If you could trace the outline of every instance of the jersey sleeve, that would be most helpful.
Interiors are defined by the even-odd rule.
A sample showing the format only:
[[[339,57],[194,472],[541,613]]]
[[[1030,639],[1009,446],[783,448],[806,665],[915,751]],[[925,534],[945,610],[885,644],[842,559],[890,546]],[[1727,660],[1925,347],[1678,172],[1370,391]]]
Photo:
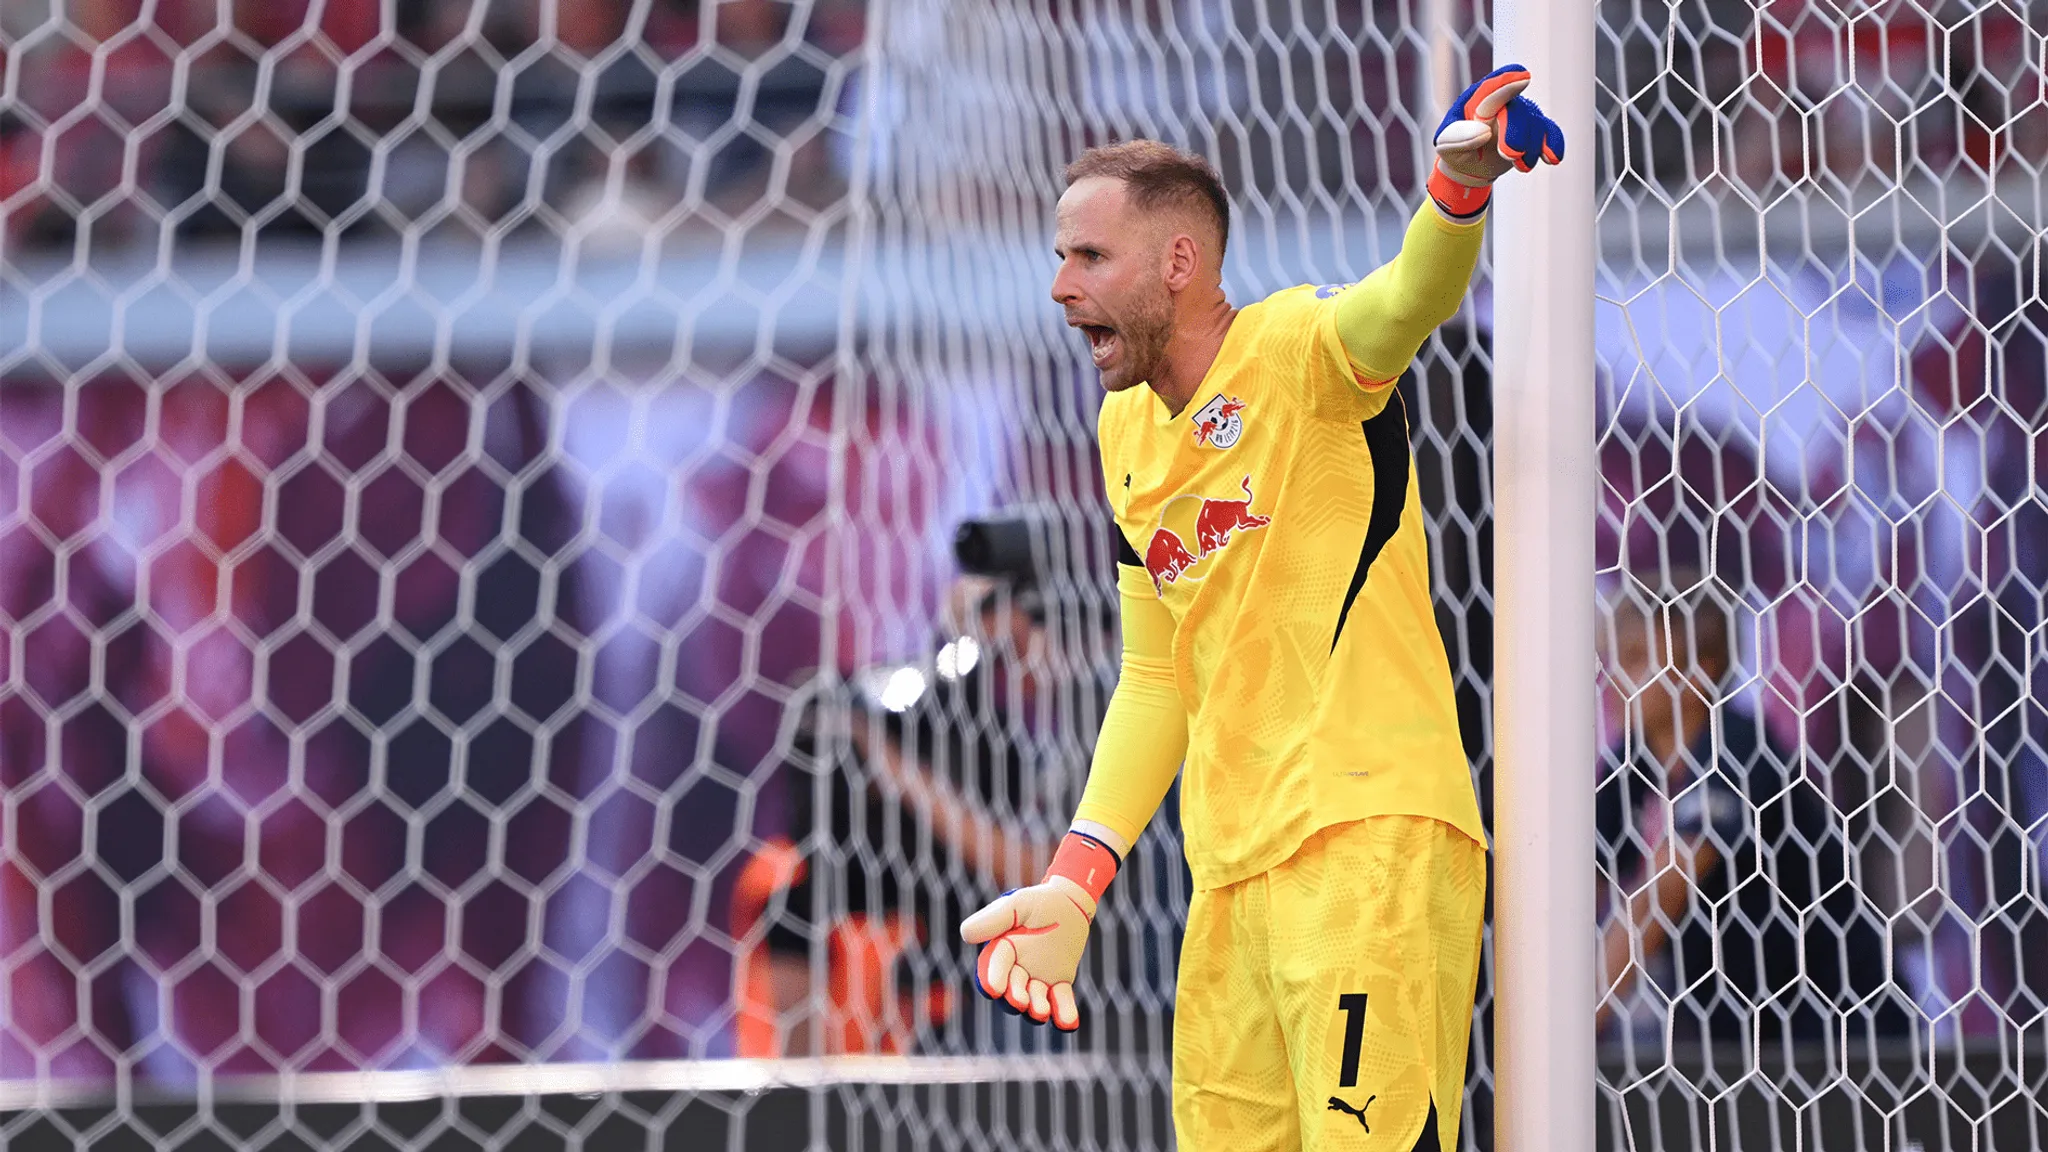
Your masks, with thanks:
[[[1129,496],[1130,472],[1121,450],[1120,407],[1117,396],[1106,396],[1098,420],[1098,444],[1106,499],[1114,514],[1121,515]],[[1112,524],[1116,534],[1117,582],[1122,597],[1157,600],[1160,594],[1152,583],[1137,547],[1140,542],[1131,540],[1118,525]]]
[[[1454,316],[1469,286],[1483,239],[1484,221],[1454,224],[1426,202],[1412,218],[1399,253],[1363,280],[1336,293],[1323,310],[1322,336],[1326,354],[1342,365],[1357,385],[1368,390],[1382,389],[1398,380],[1432,331]]]
[[[1135,844],[1172,784],[1184,760],[1189,740],[1187,714],[1178,691],[1172,659],[1174,620],[1144,579],[1145,596],[1132,596],[1131,564],[1119,563],[1124,648],[1119,680],[1106,712],[1083,794],[1074,819],[1092,821],[1111,829],[1128,844]]]
[[[1188,745],[1188,718],[1179,693],[1173,658],[1175,621],[1151,579],[1136,546],[1119,525],[1114,528],[1123,651],[1118,683],[1105,714],[1089,773],[1074,819],[1103,825],[1134,845],[1176,778]],[[1098,427],[1105,487],[1111,508],[1121,513],[1125,499],[1128,468],[1120,450],[1122,407],[1115,396],[1106,397]]]

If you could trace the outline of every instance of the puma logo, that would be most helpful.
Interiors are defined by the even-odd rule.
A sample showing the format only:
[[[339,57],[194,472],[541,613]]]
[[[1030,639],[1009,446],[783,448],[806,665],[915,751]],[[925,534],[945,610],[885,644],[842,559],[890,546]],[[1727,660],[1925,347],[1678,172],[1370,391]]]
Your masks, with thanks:
[[[1329,1098],[1327,1110],[1342,1112],[1355,1116],[1367,1134],[1370,1134],[1370,1128],[1366,1120],[1366,1111],[1376,1098],[1376,1094],[1369,1097],[1363,1106],[1355,1108],[1340,1098],[1334,1096]]]

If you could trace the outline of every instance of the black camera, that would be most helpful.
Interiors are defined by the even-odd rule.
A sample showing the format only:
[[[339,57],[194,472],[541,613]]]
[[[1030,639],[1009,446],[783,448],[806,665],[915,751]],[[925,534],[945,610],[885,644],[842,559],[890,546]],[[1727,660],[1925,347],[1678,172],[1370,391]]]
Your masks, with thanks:
[[[1034,585],[1038,583],[1032,544],[1033,524],[1023,519],[1002,520],[964,520],[955,533],[954,552],[962,572],[1004,579],[1018,585]]]
[[[954,554],[963,573],[997,579],[1007,588],[991,592],[984,608],[1006,589],[1012,607],[1023,612],[1035,623],[1042,624],[1046,621],[1046,606],[1040,584],[1032,537],[1038,526],[1028,519],[1015,518],[1000,520],[964,520],[955,532]]]

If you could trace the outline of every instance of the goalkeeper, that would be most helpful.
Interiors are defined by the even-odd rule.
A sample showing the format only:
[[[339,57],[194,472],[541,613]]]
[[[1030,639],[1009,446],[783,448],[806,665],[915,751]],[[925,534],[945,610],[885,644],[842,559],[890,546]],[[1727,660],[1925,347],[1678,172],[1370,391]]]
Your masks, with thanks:
[[[1085,336],[1107,392],[1098,429],[1105,482],[1119,530],[1124,662],[1075,819],[1042,882],[1006,894],[962,923],[984,992],[1065,1031],[1081,1022],[1073,981],[1098,901],[1185,760],[1181,815],[1194,887],[1180,963],[1173,1055],[1174,1116],[1181,1149],[1455,1148],[1483,918],[1484,836],[1458,730],[1447,660],[1433,618],[1426,545],[1402,410],[1393,386],[1430,332],[1455,313],[1476,264],[1492,181],[1563,157],[1562,135],[1521,92],[1530,75],[1510,65],[1466,89],[1439,128],[1429,202],[1414,215],[1399,256],[1355,286],[1293,288],[1235,309],[1220,289],[1228,203],[1212,167],[1158,142],[1135,141],[1090,150],[1069,166],[1057,216],[1054,298]]]

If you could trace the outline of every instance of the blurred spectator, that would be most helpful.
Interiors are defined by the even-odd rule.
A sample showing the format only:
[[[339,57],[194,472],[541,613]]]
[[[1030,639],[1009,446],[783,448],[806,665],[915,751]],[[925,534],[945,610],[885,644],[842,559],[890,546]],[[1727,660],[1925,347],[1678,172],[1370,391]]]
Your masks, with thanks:
[[[1835,1036],[1845,1015],[1854,1027],[1896,1032],[1906,1017],[1882,999],[1873,1020],[1862,1004],[1886,984],[1883,939],[1850,879],[1853,863],[1839,820],[1824,796],[1800,775],[1795,760],[1771,742],[1755,719],[1727,699],[1734,619],[1714,581],[1680,567],[1658,585],[1629,580],[1604,598],[1605,710],[1619,719],[1620,737],[1603,755],[1596,805],[1599,871],[1604,905],[1600,953],[1606,995],[1599,1007],[1603,1029],[1619,1017],[1642,1030],[1654,1049],[1668,1039],[1714,1062],[1708,1044],[1733,1044],[1744,1062],[1756,1045]]]
[[[1599,9],[1603,26],[1621,31],[1614,44],[1598,53],[1599,82],[1605,91],[1616,94],[1614,110],[1603,124],[1610,137],[1598,155],[1607,171],[1602,175],[1631,193],[1640,182],[1663,188],[1683,188],[1705,175],[1703,161],[1724,134],[1731,108],[1738,108],[1747,72],[1741,51],[1742,33],[1756,18],[1750,0],[1688,0],[1649,10],[1638,10],[1624,0],[1603,0]]]
[[[859,676],[850,701],[818,703],[799,737],[786,781],[792,799],[792,832],[811,846],[801,853],[786,840],[768,847],[754,868],[772,865],[789,883],[748,894],[756,904],[776,906],[766,928],[766,952],[741,979],[741,1053],[755,1056],[833,1052],[908,1052],[951,1017],[968,973],[954,928],[977,901],[1037,880],[1050,860],[1053,838],[1026,805],[1028,779],[1047,770],[1026,723],[1037,706],[1037,680],[1049,657],[1041,591],[1028,576],[996,585],[970,577],[962,590],[966,611],[934,663],[883,667]],[[813,942],[823,940],[828,994],[822,1004],[814,998]]]
[[[1944,485],[1938,424],[1908,393],[1902,349],[1923,339],[1950,315],[1939,283],[1922,258],[1900,255],[1878,265],[1845,255],[1838,268],[1809,263],[1747,280],[1725,272],[1629,279],[1604,292],[1599,328],[1602,481],[1600,568],[1606,573],[1666,562],[1705,569],[1747,607],[1755,643],[1736,648],[1730,691],[1751,704],[1772,743],[1789,750],[1841,813],[1870,897],[1896,924],[1900,979],[1914,996],[1928,999],[1935,951],[1947,967],[1968,970],[1967,945],[1943,921],[1934,846],[1954,807],[1953,772],[1928,757],[1936,622],[1946,615],[1935,589],[1958,578],[1963,545]]]
[[[1959,177],[1969,181],[2000,175],[2014,158],[2036,165],[2048,156],[2048,110],[2034,97],[2042,81],[2038,34],[2017,11],[2001,6],[1934,0],[1861,11],[1787,0],[1773,0],[1754,9],[1738,6],[1743,63],[1757,69],[1744,77],[1728,136],[1734,151],[1735,169],[1750,190],[1768,196],[1810,179],[1834,195],[1860,200],[1902,183]]]
[[[2048,499],[2040,483],[2040,460],[2048,442],[2048,311],[2040,275],[2044,253],[2038,240],[2014,253],[1990,246],[1950,290],[1963,306],[1914,350],[1912,416],[1937,427],[1940,456],[1922,466],[1934,475],[1913,522],[1921,535],[1942,529],[1927,547],[1926,571],[1902,585],[1928,626],[1916,660],[1934,719],[1928,768],[1952,775],[1931,818],[1943,821],[1953,909],[1964,922],[1950,925],[1958,945],[1935,959],[1943,1009],[1958,1009],[1964,1030],[1984,1035],[2036,1017],[2048,1006],[2048,906],[2028,880],[2048,865],[2048,661],[2041,640],[2048,599]]]
[[[867,411],[838,407],[837,382],[819,369],[795,379],[762,372],[725,391],[674,378],[664,364],[627,359],[603,375],[556,364],[563,463],[549,475],[569,517],[549,548],[566,562],[567,615],[590,652],[588,695],[577,704],[578,761],[564,787],[572,808],[572,869],[549,893],[546,964],[533,992],[542,1006],[569,1005],[556,1058],[695,1057],[728,1053],[733,956],[722,931],[741,848],[787,833],[791,818],[787,795],[771,783],[787,754],[793,707],[830,652],[838,675],[930,650],[946,524],[986,499],[996,458],[971,446],[995,417],[972,382],[895,406],[871,381],[855,386]],[[839,421],[850,411],[861,423],[849,432]],[[836,476],[844,504],[830,502]]]
[[[2037,35],[2012,8],[1937,0],[1860,10],[1791,0],[1690,0],[1651,12],[1613,0],[1603,4],[1605,26],[1623,31],[1612,49],[1601,52],[1601,84],[1622,97],[1603,159],[1624,187],[1639,180],[1673,192],[1732,180],[1745,195],[1770,199],[1808,181],[1843,199],[1864,200],[1902,182],[1997,173],[2014,158],[2037,164],[2048,155],[2048,110],[2031,97],[2041,80]]]
[[[1612,418],[1598,438],[1599,502],[1595,528],[1596,571],[1610,580],[1627,573],[1683,569],[1705,573],[1759,613],[1760,642],[1751,652],[1736,644],[1730,648],[1729,692],[1758,699],[1759,722],[1783,721],[1772,735],[1782,745],[1811,749],[1814,742],[1798,723],[1805,718],[1774,689],[1789,679],[1806,690],[1812,657],[1781,643],[1773,627],[1785,613],[1798,611],[1804,589],[1788,578],[1790,539],[1784,526],[1792,520],[1787,494],[1766,479],[1749,437],[1740,427],[1704,426],[1698,417],[1718,415],[1705,405],[1688,406],[1683,419],[1670,407],[1655,403],[1629,408]]]
[[[943,614],[945,642],[928,661],[869,669],[856,675],[847,698],[819,700],[810,711],[785,778],[793,798],[792,840],[773,842],[756,855],[743,882],[734,930],[748,950],[738,980],[742,1055],[984,1050],[999,1042],[972,996],[973,950],[959,943],[956,927],[969,911],[1004,890],[1036,882],[1050,861],[1068,797],[1085,774],[1070,735],[1094,730],[1103,693],[1073,689],[1093,682],[1090,653],[1101,647],[1099,616],[1061,598],[1039,577],[1032,536],[1046,530],[1027,518],[963,523],[959,551],[963,573]],[[1099,943],[1090,953],[1098,970],[1117,960],[1144,965],[1144,920],[1126,905],[1104,920],[1103,934],[1138,944]],[[1105,995],[1129,989],[1142,975],[1135,969],[1093,981]],[[1134,893],[1146,889],[1137,857],[1157,854],[1156,836],[1128,861]]]

